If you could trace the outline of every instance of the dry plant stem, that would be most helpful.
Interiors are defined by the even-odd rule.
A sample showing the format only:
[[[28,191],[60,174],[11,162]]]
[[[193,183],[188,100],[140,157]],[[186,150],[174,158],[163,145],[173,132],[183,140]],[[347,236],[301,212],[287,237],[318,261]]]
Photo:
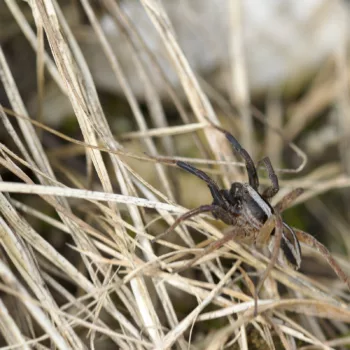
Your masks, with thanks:
[[[18,292],[21,296],[20,300],[26,308],[28,310],[28,314],[32,316],[35,320],[49,336],[53,344],[59,349],[68,349],[71,347],[69,345],[58,331],[56,327],[54,327],[51,321],[49,316],[43,311],[41,307],[38,307],[35,303],[31,302],[31,297],[27,290],[18,280],[13,274],[7,265],[2,261],[0,261],[0,275],[3,282],[10,287],[13,291]],[[1,234],[5,234],[5,226],[0,226]]]
[[[214,288],[208,293],[204,300],[188,315],[173,329],[164,337],[163,344],[163,349],[169,349],[172,345],[180,335],[187,330],[199,316],[200,312],[206,308],[214,299],[218,297],[220,292],[224,286],[231,278],[234,273],[241,262],[237,261]]]
[[[31,124],[26,122],[20,121],[19,124],[20,128],[34,159],[29,158],[28,161],[32,164],[37,164],[45,172],[53,177],[53,172],[45,155],[45,152]],[[18,90],[10,71],[5,58],[0,48],[0,62],[1,79],[12,106],[16,112],[22,115],[28,115],[23,102],[20,97]],[[66,328],[63,324],[58,326],[65,330],[65,333],[70,336],[65,337],[68,341],[72,341],[72,344],[76,344],[80,341],[73,331],[70,327]],[[39,177],[39,181],[42,183],[46,182],[43,178]],[[47,296],[43,297],[48,301],[51,299]],[[62,323],[59,320],[57,324]],[[68,221],[66,225],[69,225]]]
[[[241,230],[236,228],[233,228],[233,229],[220,239],[215,241],[212,243],[201,252],[193,259],[188,262],[182,267],[173,271],[174,273],[178,273],[183,271],[189,268],[195,264],[198,260],[223,246],[225,243],[235,239],[240,232],[241,234]]]
[[[328,80],[308,92],[298,103],[287,109],[286,113],[288,117],[288,121],[284,129],[286,139],[293,140],[300,134],[302,130],[305,130],[310,123],[320,116],[320,112],[333,102],[340,88],[342,82],[338,78],[333,80]],[[349,82],[349,72],[347,72],[346,76]]]
[[[128,205],[132,205],[174,212],[182,212],[179,207],[169,204],[160,202],[152,201],[142,198],[130,196],[120,195],[112,193],[89,191],[71,188],[65,188],[53,186],[46,186],[31,184],[26,184],[15,182],[0,183],[0,192],[17,193],[22,193],[42,195],[53,195],[57,197],[71,197],[97,200],[123,203]]]
[[[145,98],[148,106],[151,117],[155,126],[160,128],[165,127],[168,125],[161,99],[153,83],[153,74],[149,71],[148,66],[141,57],[145,51],[140,41],[135,38],[135,35],[131,35],[129,22],[125,21],[125,16],[119,16],[117,18],[113,21],[119,29],[121,34],[129,44],[130,53],[131,59],[133,59],[136,70],[144,87],[143,89]],[[160,139],[167,154],[172,155],[175,149],[173,139],[167,136]],[[147,132],[147,125],[144,120],[143,123],[138,125],[140,130]],[[172,194],[169,187],[167,194],[172,199]],[[118,6],[112,6],[112,10],[118,10]],[[150,138],[150,142],[154,143]],[[155,143],[154,148],[156,149]]]
[[[70,61],[61,62],[62,56],[67,51],[67,47],[63,47],[59,44],[62,44],[61,30],[56,26],[58,22],[55,16],[52,5],[50,1],[45,1],[45,5],[39,1],[34,4],[39,6],[47,36],[55,58],[59,61],[60,68],[65,67],[64,71],[60,71],[64,77],[66,84],[66,90],[68,91],[77,116],[82,116],[89,108],[83,105],[84,100],[78,93],[78,84],[74,84],[76,81],[77,70],[71,73],[69,68],[73,66]],[[42,148],[39,142],[36,142],[35,135],[35,130],[29,130],[27,141],[36,161],[40,168],[49,174],[54,177],[53,173],[45,157],[45,152]],[[94,251],[94,249],[84,232],[77,227],[64,215],[60,216],[67,226],[70,227],[73,233],[73,238],[82,251],[90,250]],[[12,83],[11,84],[12,90],[7,94],[11,97],[11,102],[17,114],[27,115],[19,96]],[[61,198],[56,199],[61,202],[68,213],[70,210],[68,204]],[[112,303],[108,303],[108,308],[115,316],[117,311]],[[94,272],[89,263],[85,262],[88,270],[92,278],[94,276]],[[25,130],[31,129],[29,123],[20,121],[20,125],[27,128]],[[96,170],[100,170],[103,166],[101,162],[96,166]],[[107,182],[106,172],[104,172],[103,179],[103,184]],[[91,138],[87,138],[88,143],[95,144],[95,141]],[[135,331],[135,336],[139,338],[139,332]],[[46,14],[45,6],[51,11]],[[125,323],[122,317],[117,318],[115,318]],[[89,102],[91,105],[92,100],[90,95]],[[129,331],[130,327],[126,325]],[[45,182],[40,178],[41,182]],[[24,135],[27,132],[23,131]]]
[[[275,238],[273,250],[271,258],[268,265],[260,279],[256,288],[254,299],[254,316],[257,316],[258,312],[258,294],[261,288],[269,273],[272,269],[277,261],[278,256],[282,237],[283,229],[283,222],[281,217],[279,213],[275,210],[275,214],[265,223],[261,230],[263,232],[266,230],[271,232],[270,222],[274,220],[271,218],[275,218]]]
[[[111,16],[125,27],[130,34],[129,34],[134,40],[129,41],[136,46],[136,50],[140,51],[143,55],[147,55],[152,63],[152,67],[157,75],[163,80],[165,88],[167,91],[169,96],[173,102],[184,124],[187,125],[191,122],[183,102],[182,102],[168,78],[167,75],[159,63],[156,56],[153,52],[147,45],[139,33],[135,25],[128,16],[128,14],[123,11],[119,3],[112,0],[103,0],[103,3]],[[208,155],[207,151],[196,133],[193,133],[192,136],[198,149],[200,149],[202,155]]]
[[[175,37],[169,18],[162,5],[161,2],[153,0],[140,0],[154,26],[161,38],[177,73],[187,97],[190,104],[196,117],[199,122],[204,122],[204,116],[207,116],[212,122],[219,123],[210,102],[200,86],[194,74]],[[204,129],[204,132],[209,145],[216,159],[221,159],[222,148],[218,142],[223,139],[221,136]],[[227,179],[224,177],[224,182],[228,183]]]
[[[324,226],[327,231],[334,231],[342,238],[342,242],[345,246],[346,255],[348,256],[350,253],[350,241],[348,235],[348,224],[345,218],[343,218],[336,207],[332,209],[325,203],[321,199],[315,198],[311,200],[306,205],[307,210]]]
[[[229,1],[230,5],[229,9],[230,17],[230,48],[231,76],[232,80],[231,91],[231,101],[237,105],[242,123],[242,137],[246,142],[246,147],[249,153],[253,155],[254,147],[253,126],[252,117],[249,109],[250,101],[247,73],[247,68],[245,56],[245,52],[243,38],[243,20],[244,16],[242,4],[244,0],[236,0],[234,1]]]
[[[7,115],[13,117],[27,121],[36,127],[44,130],[58,137],[75,145],[81,146],[83,150],[85,148],[100,150],[100,151],[116,155],[123,156],[142,161],[157,162],[165,163],[170,166],[175,166],[177,161],[184,161],[190,163],[197,164],[232,165],[242,167],[246,166],[244,163],[240,162],[221,160],[215,160],[181,157],[151,156],[144,152],[142,156],[134,152],[130,152],[125,149],[115,149],[98,146],[72,138],[44,124],[30,118],[22,114],[13,111],[0,105],[2,110],[6,112]],[[292,169],[274,168],[275,171],[282,173],[295,173],[301,171],[307,161],[303,157],[303,164],[296,169]],[[50,151],[50,154],[55,154],[59,152],[56,150],[54,151]],[[341,186],[350,186],[350,185],[346,183]],[[292,147],[293,151],[297,149],[295,145],[295,149]],[[217,128],[213,123],[211,125]],[[295,153],[299,154],[300,150]],[[294,143],[289,145],[294,146]]]
[[[6,3],[22,32],[27,39],[32,48],[36,50],[38,46],[38,39],[33,30],[27,19],[23,14],[17,2],[13,0],[5,0],[4,2]],[[63,80],[59,74],[57,68],[54,63],[49,54],[44,51],[44,60],[45,66],[49,73],[60,89],[63,94],[67,94],[66,88]]]
[[[89,3],[87,0],[81,0],[81,3],[89,19],[104,52],[111,66],[116,79],[120,84],[132,110],[134,116],[140,130],[143,131],[147,131],[147,126],[145,120],[138,102],[132,91],[131,87],[129,85],[126,77],[116,56],[113,51]],[[164,168],[161,164],[157,164],[156,167],[157,174],[163,187],[170,198],[172,197],[170,186],[166,176]],[[154,142],[150,137],[144,138],[145,145],[150,153],[154,155],[158,153]],[[133,55],[133,56],[137,71],[148,81],[146,73],[144,74],[143,68],[139,61],[137,56]],[[151,84],[148,84],[148,90],[151,90]]]
[[[127,141],[131,139],[141,139],[145,137],[159,137],[179,135],[187,134],[188,133],[192,135],[195,131],[204,129],[207,125],[207,123],[190,123],[182,125],[176,126],[161,127],[157,128],[149,129],[146,131],[135,131],[124,133],[119,137],[121,140],[125,140]]]
[[[108,153],[114,155],[124,156],[135,159],[145,161],[157,162],[157,158],[153,157],[147,155],[139,156],[134,153],[126,151],[122,149],[107,148],[102,146],[95,145],[88,142],[84,142],[70,137],[60,132],[26,116],[22,114],[14,112],[11,110],[2,106],[1,105],[1,109],[5,111],[7,115],[18,118],[19,120],[23,120],[28,122],[39,128],[44,130],[60,138],[73,144],[79,145],[79,146],[93,150],[97,150]]]
[[[291,169],[283,171],[286,173],[298,173],[302,171],[307,163],[308,159],[306,154],[294,143],[290,141],[292,139],[289,137],[285,137],[285,134],[278,128],[277,128],[270,123],[266,121],[266,119],[265,115],[256,108],[253,106],[251,106],[251,111],[254,117],[259,120],[262,124],[267,126],[270,129],[279,135],[285,142],[296,154],[301,160],[301,164],[295,169]]]
[[[273,214],[264,224],[261,228],[256,238],[255,243],[258,246],[264,246],[267,244],[270,237],[272,231],[275,226],[275,218]]]
[[[274,125],[277,129],[282,130],[283,126],[282,124],[283,116],[283,108],[281,98],[281,91],[277,88],[274,87],[269,89],[266,101],[266,117],[267,125],[265,126],[266,132],[265,141],[266,145],[266,149],[264,153],[268,154],[273,164],[281,164],[283,148],[283,140],[273,129],[268,126],[268,124]]]
[[[275,211],[280,212],[282,212],[291,206],[291,205],[300,195],[304,193],[304,189],[302,188],[297,188],[295,189],[294,189],[283,197],[276,205],[274,208],[275,208]]]
[[[149,293],[143,279],[138,277],[130,282],[131,289],[134,295],[142,321],[144,329],[150,336],[156,347],[159,346],[162,330],[158,316],[153,307]],[[116,74],[124,92],[136,117],[138,122],[142,124],[144,121],[133,94],[116,60],[111,51],[107,41],[103,34],[99,24],[91,9],[90,4],[86,1],[82,1],[82,4],[106,53],[113,70]],[[111,158],[114,168],[115,175],[120,185],[123,194],[137,194],[131,180],[130,176],[119,160],[114,157]],[[96,126],[101,124],[101,132],[98,132],[102,141],[104,140],[114,148],[118,147],[113,139],[104,116],[100,115],[103,119],[100,124],[99,119],[94,118],[94,131],[97,131]],[[134,225],[140,230],[144,230],[142,217],[137,207],[130,205],[128,208]],[[145,248],[144,252],[147,258],[152,254],[152,249],[147,240],[141,238],[140,243]],[[134,257],[134,252],[125,244],[122,248],[126,258],[133,263]],[[127,233],[123,230],[115,230],[116,235],[120,235],[118,232],[125,233],[121,235],[121,241],[124,241]],[[161,180],[166,180],[165,175],[160,174]],[[82,67],[85,67],[85,62],[81,61]],[[157,164],[156,169],[161,168]],[[76,51],[77,55],[81,54]]]
[[[326,260],[338,277],[342,281],[346,284],[350,292],[350,280],[349,278],[336,261],[332,256],[327,248],[321,243],[308,233],[303,231],[299,229],[293,228],[299,241],[317,250]]]

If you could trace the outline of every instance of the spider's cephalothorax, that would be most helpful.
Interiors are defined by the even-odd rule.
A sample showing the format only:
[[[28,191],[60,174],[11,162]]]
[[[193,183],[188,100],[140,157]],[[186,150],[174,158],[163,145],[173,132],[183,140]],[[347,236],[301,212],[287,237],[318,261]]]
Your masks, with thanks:
[[[269,203],[261,197],[259,193],[255,190],[248,184],[244,184],[236,182],[231,185],[229,193],[232,202],[236,202],[240,209],[238,219],[241,223],[241,226],[245,224],[250,226],[254,229],[259,230],[270,216],[273,214],[273,210]]]
[[[262,236],[260,233],[264,225],[274,214],[274,210],[269,201],[279,191],[278,179],[274,171],[269,158],[265,158],[261,161],[265,166],[268,172],[272,185],[265,190],[261,195],[259,192],[259,180],[254,162],[246,151],[231,134],[221,128],[215,127],[219,130],[224,133],[226,137],[245,162],[249,180],[249,183],[242,183],[236,182],[232,184],[230,190],[220,189],[216,183],[207,174],[185,162],[179,161],[176,162],[177,166],[198,177],[206,182],[210,190],[213,200],[212,204],[208,205],[203,205],[188,212],[178,218],[165,234],[173,230],[180,222],[200,213],[205,212],[211,212],[214,218],[222,220],[225,224],[232,225],[232,231],[237,239],[250,244],[267,245],[270,251],[274,250],[275,230],[271,229],[267,235]],[[287,264],[296,269],[300,268],[301,258],[300,246],[294,231],[287,224],[283,223],[280,250],[278,259],[281,264]],[[221,242],[228,240],[224,237]],[[216,243],[218,247],[220,242]]]

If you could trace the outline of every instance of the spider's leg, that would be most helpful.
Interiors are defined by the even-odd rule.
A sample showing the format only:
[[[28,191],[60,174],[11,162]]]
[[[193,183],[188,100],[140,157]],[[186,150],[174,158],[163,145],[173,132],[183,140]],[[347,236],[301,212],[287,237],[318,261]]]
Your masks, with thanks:
[[[317,250],[325,259],[331,267],[341,281],[343,281],[347,286],[350,291],[350,279],[331,255],[327,248],[315,238],[311,235],[306,232],[293,228],[299,241]]]
[[[221,132],[225,134],[226,137],[233,147],[238,154],[243,158],[245,162],[248,175],[249,181],[250,186],[254,188],[257,192],[259,185],[259,181],[257,173],[256,168],[252,159],[249,154],[240,144],[232,134],[225,130],[211,123],[212,126]]]
[[[217,206],[215,205],[202,205],[187,212],[178,217],[170,227],[163,233],[157,236],[153,239],[150,241],[153,243],[167,235],[167,234],[171,232],[183,221],[188,219],[201,213],[208,212],[215,210]]]
[[[225,205],[224,201],[221,194],[218,186],[214,180],[209,177],[206,173],[196,168],[185,162],[181,161],[177,161],[176,163],[179,167],[196,176],[202,180],[206,182],[210,190],[214,200],[217,205]]]
[[[280,245],[284,258],[288,263],[292,267],[297,270],[300,268],[301,260],[301,251],[299,242],[297,237],[293,229],[289,226],[286,223],[282,222],[283,227]],[[275,248],[276,244],[275,222],[275,215],[272,215],[264,224],[260,230],[255,242],[257,246],[264,246],[269,245],[269,248],[272,247],[272,255]],[[273,240],[270,238],[273,237]]]
[[[225,236],[218,240],[217,240],[210,244],[194,258],[188,262],[183,266],[173,271],[175,273],[181,272],[189,268],[193,265],[200,259],[206,255],[207,255],[223,246],[225,243],[236,238],[237,238],[239,233],[242,233],[241,229],[237,228],[236,228],[225,234]]]
[[[291,203],[295,201],[297,197],[299,197],[304,191],[304,189],[300,188],[296,188],[286,195],[276,204],[275,208],[277,211],[282,212],[289,207]]]
[[[258,295],[261,288],[268,275],[273,268],[277,261],[283,233],[283,222],[280,214],[277,212],[269,218],[265,223],[261,230],[264,235],[264,230],[268,232],[269,230],[271,235],[272,230],[271,230],[273,226],[271,226],[274,222],[275,230],[275,236],[274,245],[271,258],[268,265],[260,278],[260,279],[255,290],[254,297],[254,315],[256,316],[258,312]]]
[[[275,227],[275,219],[274,215],[271,215],[265,222],[264,224],[259,231],[259,232],[256,238],[256,242],[257,246],[265,246],[268,242],[270,238],[272,232]]]
[[[226,131],[225,130],[225,135],[234,148],[240,155],[244,160],[246,164],[247,173],[248,173],[249,182],[250,186],[254,188],[257,192],[259,185],[259,181],[257,173],[256,168],[252,159],[248,153],[238,142],[234,137],[233,135]]]
[[[264,191],[262,195],[263,198],[267,200],[271,199],[279,190],[279,186],[278,179],[277,175],[276,175],[270,160],[267,156],[260,161],[258,163],[259,166],[262,162],[264,164],[265,168],[266,168],[272,185],[265,190]]]
[[[231,204],[226,207],[226,203],[225,205],[217,205],[216,201],[214,200],[212,204],[217,206],[216,207],[212,212],[212,214],[214,218],[222,221],[226,224],[229,225],[234,225],[236,222],[237,218],[241,213],[241,209],[238,204],[235,205],[231,203]],[[227,190],[220,190],[220,194],[222,195],[222,198],[228,202],[230,202],[230,199],[229,194]]]
[[[296,270],[300,269],[302,257],[300,243],[294,230],[290,226],[283,222],[283,231],[281,244],[281,248],[283,252],[284,257],[290,266]]]

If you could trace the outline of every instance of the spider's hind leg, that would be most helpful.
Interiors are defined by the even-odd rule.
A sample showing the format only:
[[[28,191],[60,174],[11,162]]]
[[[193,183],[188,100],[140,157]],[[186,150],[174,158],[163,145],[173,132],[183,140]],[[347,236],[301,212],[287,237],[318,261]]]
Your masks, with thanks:
[[[337,262],[332,256],[326,247],[310,234],[301,230],[293,228],[294,231],[299,241],[317,250],[322,255],[341,281],[343,281],[347,286],[350,291],[350,279]]]

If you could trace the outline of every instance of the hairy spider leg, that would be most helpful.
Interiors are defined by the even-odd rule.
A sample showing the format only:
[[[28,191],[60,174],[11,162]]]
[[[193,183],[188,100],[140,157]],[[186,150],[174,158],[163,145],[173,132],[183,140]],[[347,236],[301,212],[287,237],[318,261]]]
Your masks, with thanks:
[[[270,160],[269,157],[264,158],[258,162],[258,166],[263,163],[267,171],[272,185],[265,189],[262,195],[263,198],[267,200],[271,199],[274,195],[276,195],[279,190],[279,184],[277,175],[276,175]]]
[[[304,191],[304,189],[302,188],[298,188],[294,189],[286,195],[276,204],[275,209],[280,212],[282,212],[289,207],[290,207],[291,203],[295,201],[297,197],[299,197]]]
[[[217,185],[214,180],[210,178],[207,174],[185,162],[177,161],[176,164],[181,168],[185,170],[198,177],[206,182],[210,190],[212,196],[214,200],[212,205],[203,205],[197,208],[191,210],[185,213],[176,219],[174,223],[163,233],[159,235],[152,240],[152,243],[156,241],[165,236],[172,231],[183,221],[189,218],[197,215],[204,212],[213,212],[216,214],[220,214],[220,212],[222,217],[228,216],[224,208],[226,207],[226,203],[222,193]]]
[[[244,159],[249,180],[249,185],[255,189],[257,192],[259,185],[259,181],[256,168],[253,161],[248,152],[244,149],[233,135],[224,129],[212,123],[211,124],[212,126],[224,134],[235,150],[240,156]]]
[[[301,259],[301,251],[299,242],[293,229],[284,222],[282,221],[283,228],[281,240],[280,245],[280,249],[282,249],[284,256],[289,263],[296,269],[300,269]],[[257,246],[267,246],[272,234],[275,238],[277,233],[273,232],[275,225],[276,215],[272,214],[260,230],[257,236],[256,241]],[[277,239],[274,239],[273,245],[274,249],[275,249]]]
[[[151,243],[154,243],[174,230],[181,222],[205,212],[212,212],[214,218],[220,217],[221,221],[222,219],[223,221],[226,216],[226,223],[231,224],[235,223],[234,222],[234,218],[233,218],[228,214],[226,210],[222,208],[222,207],[215,204],[210,204],[212,205],[202,205],[196,208],[192,209],[178,217],[174,222],[167,230],[151,240]],[[232,220],[229,222],[230,218]]]
[[[177,218],[174,222],[165,232],[158,235],[158,236],[151,240],[152,244],[153,243],[162,238],[174,230],[181,222],[186,220],[201,213],[208,212],[215,210],[217,206],[215,205],[202,205],[200,206],[189,211],[188,211]]]
[[[294,231],[291,227],[284,222],[283,223],[283,231],[281,244],[281,248],[283,252],[285,257],[295,268],[297,271],[300,267],[302,258],[301,257],[301,251],[300,244],[295,232]]]
[[[221,205],[225,206],[225,201],[224,201],[221,193],[219,188],[214,180],[209,177],[206,173],[196,168],[185,162],[181,161],[177,161],[176,163],[179,167],[196,176],[206,182],[210,190],[213,197],[214,201],[217,205]]]
[[[275,212],[265,223],[261,230],[270,230],[271,221],[275,221],[275,240],[271,258],[266,268],[261,277],[255,290],[254,297],[254,315],[257,316],[258,310],[258,295],[261,288],[268,275],[273,268],[277,261],[283,233],[283,222],[281,217],[279,213]]]
[[[183,271],[189,268],[200,259],[223,246],[224,244],[231,240],[235,240],[236,239],[238,234],[242,232],[241,228],[235,228],[229,232],[223,237],[221,239],[217,240],[210,244],[202,251],[197,254],[195,258],[192,259],[183,266],[173,271],[174,273],[178,273]],[[236,241],[240,241],[239,239]]]
[[[325,246],[308,233],[298,229],[294,228],[293,229],[299,241],[317,250],[325,259],[331,267],[336,274],[340,280],[346,284],[350,291],[350,279],[333,257]]]

